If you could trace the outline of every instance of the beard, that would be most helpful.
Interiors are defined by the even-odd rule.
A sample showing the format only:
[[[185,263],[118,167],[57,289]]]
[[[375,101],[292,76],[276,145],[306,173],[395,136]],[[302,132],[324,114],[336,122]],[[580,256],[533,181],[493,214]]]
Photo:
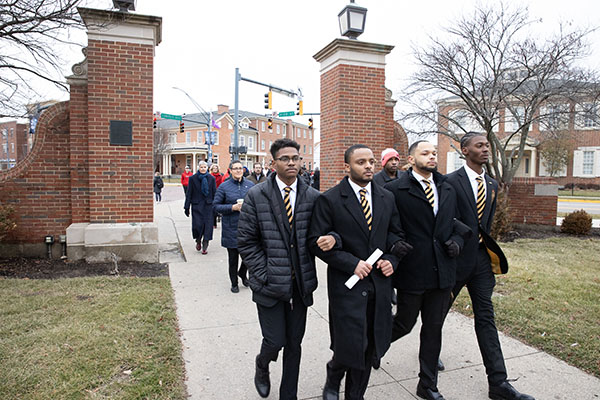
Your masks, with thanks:
[[[437,165],[432,167],[424,163],[423,164],[418,162],[417,161],[416,166],[417,168],[423,171],[426,171],[431,173],[436,172],[437,172]]]

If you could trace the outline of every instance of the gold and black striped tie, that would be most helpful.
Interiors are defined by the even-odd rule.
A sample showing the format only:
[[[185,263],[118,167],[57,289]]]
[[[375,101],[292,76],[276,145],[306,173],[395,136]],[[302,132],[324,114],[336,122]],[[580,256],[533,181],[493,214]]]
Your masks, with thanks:
[[[423,183],[424,182],[426,187],[424,189],[427,200],[428,200],[432,207],[434,207],[434,195],[433,190],[432,190],[430,181],[426,179],[423,179]]]
[[[372,216],[369,204],[366,197],[366,188],[365,190],[364,188],[359,190],[360,197],[361,207],[364,213],[369,230],[370,231],[372,227]]]
[[[290,226],[291,228],[292,226],[293,218],[293,214],[291,205],[290,198],[291,187],[286,187],[284,188],[285,194],[284,199],[284,203],[286,210],[286,212]]]
[[[479,175],[476,179],[478,184],[477,189],[477,194],[476,205],[478,217],[478,221],[481,222],[485,206],[485,193],[482,176],[481,178]]]

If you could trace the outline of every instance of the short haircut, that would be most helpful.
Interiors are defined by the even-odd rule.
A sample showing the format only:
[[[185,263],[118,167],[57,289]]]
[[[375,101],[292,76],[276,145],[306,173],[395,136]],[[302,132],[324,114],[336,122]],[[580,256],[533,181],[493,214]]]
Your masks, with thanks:
[[[467,147],[472,139],[477,136],[484,136],[487,140],[487,136],[483,133],[478,132],[474,132],[470,131],[472,132],[468,132],[461,138],[460,143],[460,145],[461,149]]]
[[[229,165],[229,169],[231,169],[234,164],[241,164],[243,165],[241,161],[236,159],[236,160],[231,161]]]
[[[204,165],[208,166],[208,163],[205,161],[199,161],[198,166]]]
[[[280,150],[287,147],[292,147],[296,149],[299,153],[300,147],[300,146],[296,141],[286,138],[282,138],[284,139],[279,139],[274,141],[270,148],[270,152],[274,160],[275,158],[276,160],[276,156],[279,151]]]
[[[362,144],[356,144],[351,146],[345,151],[344,156],[344,162],[349,165],[351,155],[358,149],[360,149],[365,148],[371,150],[369,149],[371,148],[366,145]]]
[[[254,169],[257,165],[261,166],[262,169],[262,164],[259,162],[255,162],[253,165]]]
[[[425,140],[419,140],[415,142],[410,146],[408,151],[409,155],[414,155],[416,149],[420,143],[429,143],[429,141]]]

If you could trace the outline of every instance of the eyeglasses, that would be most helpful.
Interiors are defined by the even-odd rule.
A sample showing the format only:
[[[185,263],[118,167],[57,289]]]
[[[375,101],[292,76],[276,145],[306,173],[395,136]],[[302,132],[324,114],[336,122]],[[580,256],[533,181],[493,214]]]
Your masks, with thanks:
[[[244,168],[242,167],[237,167],[233,168],[230,168],[230,169],[235,171],[236,170],[241,170]]]
[[[287,156],[283,156],[279,158],[276,158],[276,160],[278,160],[284,163],[289,163],[290,160],[296,163],[302,160],[303,158],[299,156],[295,156],[291,157]]]

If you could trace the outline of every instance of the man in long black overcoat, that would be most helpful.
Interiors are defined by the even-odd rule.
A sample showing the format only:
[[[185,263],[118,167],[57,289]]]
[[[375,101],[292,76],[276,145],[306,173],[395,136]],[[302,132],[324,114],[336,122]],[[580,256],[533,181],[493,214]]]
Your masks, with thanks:
[[[316,202],[312,217],[308,240],[311,251],[328,264],[327,273],[332,360],[327,363],[327,378],[323,394],[325,400],[338,399],[340,382],[346,375],[345,399],[362,399],[367,387],[373,361],[381,358],[389,348],[392,317],[390,306],[391,296],[391,275],[398,262],[398,256],[389,253],[387,245],[402,241],[403,235],[392,194],[372,182],[375,159],[371,150],[365,145],[353,145],[345,152],[345,168],[348,175],[340,183],[323,194]],[[318,238],[332,231],[340,235],[342,248],[324,252],[319,249]],[[385,252],[378,262],[370,265],[365,262],[377,248]],[[345,286],[345,282],[355,274],[361,278],[351,290]],[[365,189],[365,200],[361,202],[360,189]],[[368,209],[365,213],[365,203]]]

